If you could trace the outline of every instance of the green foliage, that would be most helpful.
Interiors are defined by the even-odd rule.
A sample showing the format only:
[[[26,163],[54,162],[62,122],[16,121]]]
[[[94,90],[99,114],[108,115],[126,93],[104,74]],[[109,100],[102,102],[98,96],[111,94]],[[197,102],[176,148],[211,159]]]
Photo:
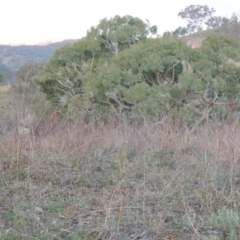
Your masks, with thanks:
[[[239,237],[239,229],[240,219],[238,213],[234,211],[231,209],[224,209],[221,211],[216,212],[218,213],[213,213],[210,219],[210,223],[213,228],[226,233],[229,234],[230,238],[228,239],[238,239]]]
[[[112,59],[109,66],[101,68],[94,73],[96,74],[92,77],[91,88],[95,89],[94,94],[98,102],[103,102],[120,109],[131,109],[136,112],[151,112],[155,114],[160,114],[162,107],[167,109],[168,99],[175,96],[169,96],[170,90],[175,88],[179,91],[178,87],[173,87],[178,81],[178,77],[183,71],[182,60],[190,57],[192,49],[179,40],[149,39],[137,44],[126,50],[121,52],[117,57]]]
[[[191,91],[199,91],[204,90],[204,86],[201,79],[196,76],[193,72],[183,72],[179,77],[179,83],[182,88],[183,89]]]
[[[240,69],[236,62],[240,61],[240,42],[226,35],[211,34],[207,38],[203,43],[201,50],[204,55],[206,56],[209,63],[210,68],[208,70],[208,84],[217,89],[220,95],[224,94],[226,96],[230,97],[234,95],[238,92],[239,88],[238,84],[240,79]]]
[[[87,38],[97,38],[105,48],[107,50],[111,52],[116,55],[118,52],[123,50],[140,41],[145,40],[149,34],[153,35],[157,33],[157,26],[151,26],[147,23],[143,22],[141,19],[132,17],[128,15],[123,17],[117,16],[109,20],[107,19],[102,19],[97,27],[93,27],[88,31]]]
[[[49,100],[58,108],[65,108],[66,111],[69,105],[77,95],[81,95],[83,99],[88,99],[88,103],[93,92],[98,94],[93,96],[96,98],[101,91],[101,87],[98,87],[98,83],[91,84],[94,80],[96,71],[101,77],[101,72],[111,59],[114,51],[116,53],[127,48],[136,43],[141,39],[145,40],[149,33],[155,34],[158,29],[154,26],[151,27],[140,19],[129,16],[121,17],[117,16],[112,19],[108,20],[104,18],[96,28],[92,27],[85,38],[72,45],[66,45],[55,52],[51,60],[46,65],[43,70],[36,79],[36,83],[40,86],[41,91],[45,93],[48,100]],[[110,69],[109,76],[116,75],[114,79],[118,81],[117,73]],[[105,89],[112,86],[109,81],[109,85],[106,81],[101,83]],[[82,104],[85,109],[87,104]]]
[[[219,35],[215,33],[212,34],[211,33],[203,43],[202,47],[202,51],[209,59],[213,64],[218,65],[222,63],[224,61],[231,59],[235,61],[239,61],[240,59],[240,42],[226,35]]]
[[[118,66],[127,71],[132,71],[133,75],[134,74],[140,73],[144,79],[149,85],[163,83],[165,80],[171,84],[177,81],[177,77],[182,71],[181,61],[185,59],[186,55],[191,52],[191,48],[185,45],[182,41],[176,40],[154,39],[149,39],[145,42],[139,43],[128,50],[119,55],[117,59],[115,60]]]
[[[92,90],[88,94],[87,84],[88,86],[88,80],[94,71],[102,65],[106,64],[111,55],[110,53],[102,52],[101,44],[97,39],[91,38],[84,38],[74,44],[68,44],[57,50],[53,55],[52,59],[48,62],[40,73],[35,79],[35,82],[40,86],[40,90],[44,93],[47,99],[53,104],[56,109],[60,109],[64,113],[68,113],[72,115],[73,111],[76,117],[81,110],[89,110],[92,108],[91,95]],[[82,83],[86,80],[84,87]]]
[[[213,34],[208,36],[199,49],[192,49],[179,39],[165,37],[161,38],[146,38],[150,34],[156,33],[156,27],[150,26],[149,22],[145,23],[140,19],[129,16],[121,17],[117,16],[109,20],[103,19],[98,26],[91,28],[86,37],[73,44],[66,45],[55,52],[52,57],[35,79],[41,90],[55,107],[66,113],[73,114],[77,117],[81,111],[107,111],[111,109],[119,115],[123,112],[157,116],[168,113],[178,116],[205,116],[205,110],[214,105],[216,101],[224,105],[239,92],[240,70],[236,62],[240,60],[240,43],[228,36]]]

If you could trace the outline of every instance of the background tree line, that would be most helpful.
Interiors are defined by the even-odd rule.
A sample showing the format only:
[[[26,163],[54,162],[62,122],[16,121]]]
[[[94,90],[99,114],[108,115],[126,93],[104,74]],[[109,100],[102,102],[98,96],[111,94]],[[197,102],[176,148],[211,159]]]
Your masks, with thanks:
[[[223,16],[218,16],[220,15],[213,16],[213,14],[217,11],[213,8],[211,8],[207,5],[203,5],[197,4],[199,5],[190,5],[185,8],[178,13],[178,16],[185,20],[187,24],[186,26],[180,26],[176,29],[173,31],[166,31],[163,35],[166,37],[177,37],[186,35],[196,33],[202,32],[205,29],[213,29],[221,27],[224,32],[225,28],[229,28],[231,24],[236,24],[239,20],[240,14],[233,12],[231,17],[230,18]]]

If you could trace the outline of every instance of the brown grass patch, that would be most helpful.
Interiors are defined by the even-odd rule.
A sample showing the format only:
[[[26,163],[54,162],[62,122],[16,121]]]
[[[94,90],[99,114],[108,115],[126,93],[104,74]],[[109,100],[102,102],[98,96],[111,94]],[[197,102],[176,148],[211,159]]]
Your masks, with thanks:
[[[3,86],[0,86],[0,94],[3,93],[3,94],[8,93],[11,88],[11,85],[7,85]]]
[[[0,189],[1,193],[0,208],[2,215],[0,227],[1,239],[60,239],[225,239],[238,239],[240,228],[239,212],[240,206],[240,165],[240,131],[238,126],[232,127],[225,125],[217,126],[212,123],[201,127],[194,135],[173,125],[166,118],[165,121],[147,122],[143,124],[134,126],[126,122],[116,123],[111,123],[105,126],[84,125],[79,123],[69,125],[43,137],[39,136],[22,136],[16,135],[0,140],[0,161],[1,171]]]

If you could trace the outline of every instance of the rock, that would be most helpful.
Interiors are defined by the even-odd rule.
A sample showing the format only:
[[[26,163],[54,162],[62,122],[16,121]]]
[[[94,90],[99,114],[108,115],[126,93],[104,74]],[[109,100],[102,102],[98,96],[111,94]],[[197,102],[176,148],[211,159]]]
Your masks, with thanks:
[[[39,207],[35,207],[35,212],[39,213],[43,213],[43,209]]]

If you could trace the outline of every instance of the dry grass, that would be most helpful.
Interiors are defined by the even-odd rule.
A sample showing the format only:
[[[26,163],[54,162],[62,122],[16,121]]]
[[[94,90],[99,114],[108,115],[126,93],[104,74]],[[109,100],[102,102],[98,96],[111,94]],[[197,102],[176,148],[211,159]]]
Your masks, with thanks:
[[[0,239],[7,239],[189,239],[238,239],[240,232],[240,220],[239,216],[240,202],[240,131],[238,126],[232,127],[225,125],[218,126],[210,123],[191,135],[186,131],[174,126],[167,118],[159,122],[146,122],[138,126],[132,126],[126,122],[118,123],[112,122],[105,126],[99,126],[78,124],[64,127],[44,137],[20,136],[16,134],[1,140],[0,145],[0,210],[1,214],[0,223]]]
[[[11,85],[6,85],[4,86],[0,86],[0,94],[3,93],[8,93],[11,88]]]

